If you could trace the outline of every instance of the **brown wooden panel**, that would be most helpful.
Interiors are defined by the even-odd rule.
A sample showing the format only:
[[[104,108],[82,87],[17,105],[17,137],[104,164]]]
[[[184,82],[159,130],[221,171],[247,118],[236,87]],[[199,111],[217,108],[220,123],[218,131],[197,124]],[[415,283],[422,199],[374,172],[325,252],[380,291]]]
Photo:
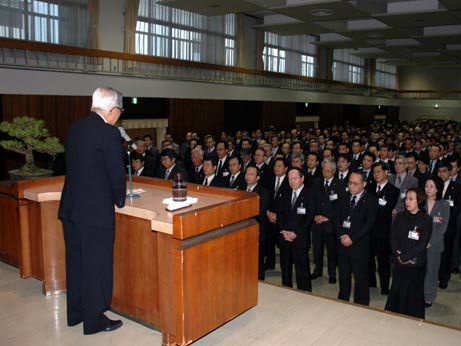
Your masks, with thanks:
[[[157,243],[157,233],[151,231],[151,226],[150,221],[136,218],[116,213],[116,229],[114,249],[114,284],[112,304],[113,308],[145,322],[154,326],[159,326],[159,287]]]
[[[28,205],[29,215],[29,225],[30,247],[31,273],[32,276],[42,281],[44,280],[44,261],[43,244],[41,224],[41,212],[40,203],[31,201],[29,201],[29,207]]]
[[[43,262],[43,289],[44,293],[54,292],[62,290],[65,290],[66,284],[65,255],[65,248],[63,231],[61,222],[58,218],[59,201],[40,202],[41,222],[41,231]]]
[[[261,122],[260,126],[262,129],[266,129],[273,124],[277,129],[287,130],[295,127],[296,107],[296,102],[273,102],[265,101],[261,103]]]
[[[194,132],[198,132],[202,140],[205,134],[211,134],[217,136],[221,133],[224,125],[224,100],[200,100],[178,99],[172,99],[170,105],[169,129],[175,139],[176,144],[184,141],[185,135],[189,131]]]
[[[257,304],[257,291],[258,243],[259,227],[255,221],[253,225],[225,235],[182,250],[175,250],[175,267],[179,276],[178,287],[183,287],[176,290],[176,300],[179,305],[176,310],[177,328],[177,342],[185,344],[202,336]]]
[[[321,125],[322,127],[329,126],[336,124],[337,125],[342,124],[343,120],[343,105],[341,104],[321,104],[320,107],[320,117]]]
[[[18,209],[19,203],[14,197],[12,188],[10,194],[0,193],[0,260],[17,267],[19,266],[20,258],[20,235],[19,214]]]

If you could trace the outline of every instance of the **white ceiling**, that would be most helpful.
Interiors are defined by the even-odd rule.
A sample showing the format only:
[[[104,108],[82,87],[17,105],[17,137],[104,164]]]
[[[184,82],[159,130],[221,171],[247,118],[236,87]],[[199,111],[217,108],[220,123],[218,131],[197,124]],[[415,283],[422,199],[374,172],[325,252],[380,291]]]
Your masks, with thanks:
[[[399,65],[461,66],[461,0],[286,0],[162,0],[157,3],[199,13],[209,16],[231,13],[244,13],[261,18],[262,24],[256,25],[254,29],[267,31],[282,35],[296,35],[303,34],[314,35],[318,37],[317,45],[330,48],[354,48],[359,57],[384,59],[387,63]]]

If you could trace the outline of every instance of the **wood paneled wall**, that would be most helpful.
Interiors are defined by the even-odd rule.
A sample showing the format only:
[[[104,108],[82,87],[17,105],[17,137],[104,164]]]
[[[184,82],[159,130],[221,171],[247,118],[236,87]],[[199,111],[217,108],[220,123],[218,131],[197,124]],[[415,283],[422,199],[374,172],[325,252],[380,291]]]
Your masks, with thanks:
[[[188,131],[197,132],[201,139],[207,134],[219,136],[224,127],[224,100],[200,100],[178,99],[171,99],[170,104],[169,131],[172,133],[175,142],[179,144],[184,141],[185,135]]]
[[[291,129],[295,127],[296,107],[296,103],[292,102],[271,102],[265,101],[261,103],[261,128],[265,129],[272,125],[273,125],[278,129],[287,130]]]

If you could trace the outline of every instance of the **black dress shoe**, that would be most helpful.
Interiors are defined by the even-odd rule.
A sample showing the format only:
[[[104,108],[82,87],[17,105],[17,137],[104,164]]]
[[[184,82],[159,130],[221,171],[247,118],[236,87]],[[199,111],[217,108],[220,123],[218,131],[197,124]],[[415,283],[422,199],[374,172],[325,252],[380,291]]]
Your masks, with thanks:
[[[382,288],[381,291],[381,295],[389,295],[390,292],[389,289],[386,288]]]
[[[332,284],[336,284],[337,281],[336,278],[330,277],[329,279],[329,283]]]
[[[430,308],[432,305],[433,304],[429,302],[425,302],[425,308]]]
[[[448,287],[448,283],[440,282],[439,284],[439,288],[442,289],[446,289]]]
[[[313,280],[317,278],[317,277],[321,277],[323,275],[321,274],[313,273],[310,275],[310,279]]]
[[[81,323],[83,321],[81,320],[77,320],[75,321],[68,321],[67,323],[69,327],[72,327],[77,325]]]
[[[460,272],[459,268],[453,268],[451,272],[453,273],[451,274],[459,274]]]
[[[123,325],[123,322],[120,320],[109,320],[109,322],[108,324],[103,331],[108,332],[115,330],[119,328]]]

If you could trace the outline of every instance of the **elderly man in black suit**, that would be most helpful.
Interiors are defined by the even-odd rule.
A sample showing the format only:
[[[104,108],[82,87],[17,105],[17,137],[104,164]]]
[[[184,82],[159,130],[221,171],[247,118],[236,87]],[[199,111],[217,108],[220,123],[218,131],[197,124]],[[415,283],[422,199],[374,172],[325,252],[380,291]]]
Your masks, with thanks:
[[[376,183],[367,186],[367,190],[378,198],[378,208],[375,220],[371,232],[370,243],[369,266],[369,287],[376,287],[376,270],[375,257],[377,257],[379,278],[382,295],[388,295],[391,269],[391,259],[390,236],[392,221],[392,212],[396,205],[399,198],[399,189],[388,182],[389,166],[384,162],[380,161],[373,164],[373,172]]]
[[[334,161],[330,159],[325,159],[322,163],[322,172],[323,176],[314,180],[312,190],[315,202],[314,222],[312,228],[313,260],[314,258],[315,267],[311,275],[311,279],[315,279],[322,276],[323,270],[323,265],[324,249],[326,245],[327,251],[328,269],[329,283],[332,284],[336,283],[337,249],[337,242],[334,227],[334,212],[337,207],[338,197],[342,188],[336,176],[335,178],[336,165]]]
[[[113,278],[113,250],[115,235],[115,206],[121,208],[125,206],[126,190],[126,173],[124,163],[124,154],[120,132],[114,125],[123,111],[121,93],[111,88],[97,88],[93,94],[91,112],[88,116],[74,123],[69,130],[66,148],[66,165],[67,171],[58,214],[63,224],[66,253],[67,323],[71,327],[83,322],[83,334],[92,334],[102,331],[111,331],[121,327],[123,321],[110,319],[103,313],[109,309],[112,298]]]
[[[299,290],[312,291],[310,275],[310,269],[308,252],[310,243],[310,229],[313,219],[314,213],[314,209],[312,197],[304,183],[304,175],[301,169],[297,168],[291,168],[288,173],[288,181],[292,190],[283,197],[279,213],[277,215],[279,234],[280,258],[282,277],[282,285],[290,287],[293,287],[292,278],[292,268],[294,263],[296,278],[296,283]]]
[[[353,274],[355,279],[354,298],[354,302],[358,304],[369,305],[368,268],[368,264],[370,240],[370,232],[376,216],[378,205],[378,199],[374,196],[365,190],[366,183],[362,174],[354,172],[349,176],[349,191],[341,194],[339,198],[337,214],[335,218],[336,224],[336,234],[340,242],[338,252],[339,282],[339,299],[349,301],[351,290],[351,279]]]

